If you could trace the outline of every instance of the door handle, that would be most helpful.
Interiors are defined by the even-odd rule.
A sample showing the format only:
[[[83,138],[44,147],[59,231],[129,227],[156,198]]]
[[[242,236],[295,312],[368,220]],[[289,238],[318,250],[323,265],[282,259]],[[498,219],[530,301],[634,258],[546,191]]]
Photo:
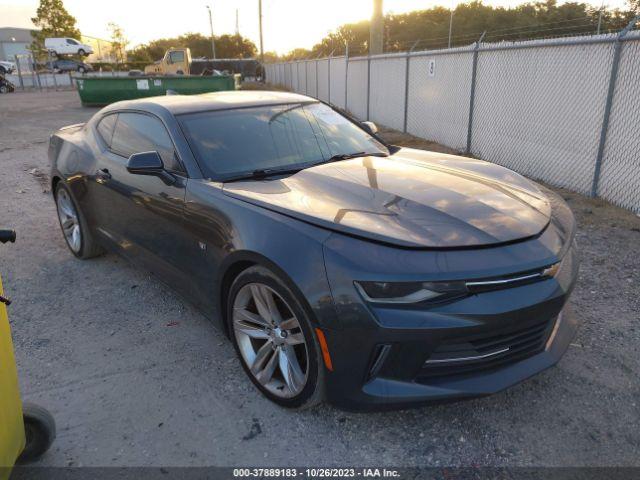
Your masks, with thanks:
[[[96,171],[95,175],[98,180],[106,181],[112,178],[112,176],[107,168],[103,168]]]

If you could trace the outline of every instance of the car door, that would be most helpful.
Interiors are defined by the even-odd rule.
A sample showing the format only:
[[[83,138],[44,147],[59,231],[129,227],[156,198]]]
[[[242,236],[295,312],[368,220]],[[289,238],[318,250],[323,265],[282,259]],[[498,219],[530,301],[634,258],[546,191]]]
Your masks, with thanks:
[[[124,255],[141,264],[181,291],[185,285],[186,275],[181,267],[181,256],[193,249],[183,225],[183,214],[186,188],[188,180],[177,154],[172,140],[162,121],[157,117],[145,112],[118,112],[107,148],[102,149],[97,159],[92,196],[92,209],[97,232],[118,247]],[[162,179],[156,176],[133,174],[126,170],[127,160],[132,154],[157,150],[166,168],[175,178],[175,183],[169,185]],[[98,125],[99,133],[103,122]]]
[[[188,73],[188,67],[186,63],[186,56],[184,50],[173,50],[168,53],[167,64],[167,73],[176,74],[184,74]]]
[[[65,42],[65,53],[67,53],[74,54],[78,52],[78,42],[73,39],[69,38],[67,38]]]

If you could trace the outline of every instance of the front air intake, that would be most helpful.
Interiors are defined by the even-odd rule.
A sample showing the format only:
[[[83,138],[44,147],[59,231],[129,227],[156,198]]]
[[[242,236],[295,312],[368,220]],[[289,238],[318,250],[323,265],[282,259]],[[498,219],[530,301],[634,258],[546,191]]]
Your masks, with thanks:
[[[382,344],[376,346],[373,353],[366,379],[364,380],[367,382],[373,379],[377,376],[381,369],[391,349],[391,345],[386,344]]]

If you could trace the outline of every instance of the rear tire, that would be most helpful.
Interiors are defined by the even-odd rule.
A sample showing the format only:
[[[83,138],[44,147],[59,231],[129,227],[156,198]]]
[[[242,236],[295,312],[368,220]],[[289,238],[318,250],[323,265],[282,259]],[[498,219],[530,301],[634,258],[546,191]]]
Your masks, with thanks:
[[[19,463],[29,462],[37,459],[45,453],[50,447],[56,436],[56,427],[54,417],[45,409],[37,405],[29,403],[23,404],[23,414],[26,442],[25,447],[18,460]]]
[[[0,85],[0,94],[4,94],[9,92],[8,87],[5,85]]]
[[[306,310],[303,306],[304,302],[281,278],[268,268],[255,265],[240,273],[231,286],[227,300],[227,320],[231,338],[243,368],[253,383],[268,399],[283,407],[301,409],[311,408],[321,402],[324,396],[324,366],[315,332]],[[263,302],[261,307],[257,307],[256,296],[264,298],[265,293],[271,299]],[[269,316],[263,313],[267,304],[266,311],[275,308],[277,314]],[[256,295],[255,287],[259,289]]]
[[[91,232],[87,226],[86,220],[82,212],[75,201],[68,187],[61,181],[55,186],[55,197],[58,214],[59,222],[66,243],[70,251],[77,257],[81,259],[88,259],[102,254],[104,251],[95,241]]]

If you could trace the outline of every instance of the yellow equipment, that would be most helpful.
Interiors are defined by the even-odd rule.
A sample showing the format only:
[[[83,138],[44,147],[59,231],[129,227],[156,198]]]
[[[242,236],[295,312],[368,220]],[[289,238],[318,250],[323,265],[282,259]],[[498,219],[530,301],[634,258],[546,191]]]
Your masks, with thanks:
[[[36,459],[48,449],[55,437],[55,423],[50,413],[41,407],[29,404],[21,405],[16,365],[14,357],[12,341],[6,306],[11,303],[4,295],[0,276],[0,480],[7,480],[15,463],[19,461],[23,462]],[[8,230],[0,230],[0,243],[15,242],[15,232]]]

